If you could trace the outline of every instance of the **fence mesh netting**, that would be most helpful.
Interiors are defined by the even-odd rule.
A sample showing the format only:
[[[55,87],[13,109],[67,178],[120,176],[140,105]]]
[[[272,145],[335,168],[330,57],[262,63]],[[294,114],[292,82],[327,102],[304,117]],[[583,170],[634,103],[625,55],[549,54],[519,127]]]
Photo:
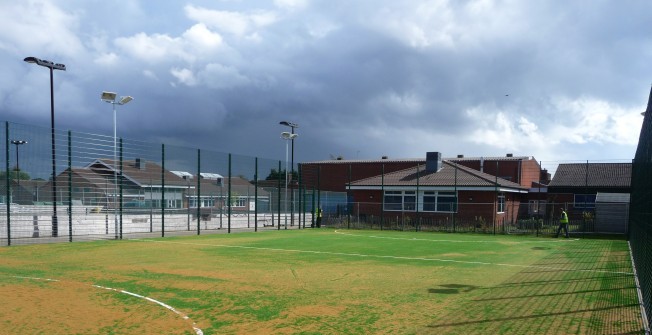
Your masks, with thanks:
[[[632,252],[632,256],[637,273],[644,307],[648,320],[648,333],[650,328],[650,316],[652,312],[652,190],[652,90],[645,114],[637,149],[633,164],[632,173],[629,239]]]

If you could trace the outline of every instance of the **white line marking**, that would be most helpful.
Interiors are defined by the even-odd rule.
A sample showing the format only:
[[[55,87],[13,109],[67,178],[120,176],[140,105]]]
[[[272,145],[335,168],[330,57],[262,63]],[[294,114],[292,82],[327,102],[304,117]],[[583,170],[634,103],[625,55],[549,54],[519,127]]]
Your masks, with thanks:
[[[190,322],[193,329],[197,335],[203,335],[203,331],[197,327],[195,322],[194,322],[186,315],[173,307],[162,302],[151,298],[134,293],[127,291],[106,287],[98,285],[90,285],[93,287],[113,291],[126,294],[142,299],[152,302],[161,306],[173,312],[181,317],[185,320]],[[16,276],[8,276],[14,278],[32,280],[42,281],[61,282],[55,279],[34,277]]]
[[[197,335],[203,335],[203,331],[195,325],[197,324],[191,321],[187,315],[186,315],[173,307],[162,302],[151,298],[127,291],[102,286],[98,285],[91,285],[94,287],[98,288],[117,292],[122,293],[146,300],[152,302],[161,306],[171,311],[180,316],[185,320],[188,320],[193,323],[191,324],[193,329]]]
[[[466,241],[452,240],[435,240],[431,239],[409,238],[388,237],[384,236],[368,235],[363,235],[347,233],[342,232],[335,230],[334,233],[341,235],[359,237],[376,238],[380,239],[401,240],[419,241],[438,242],[461,243],[504,243],[515,244],[538,243],[561,243],[575,241],[579,241],[579,239],[572,239],[552,240],[530,241],[511,241],[489,240],[470,240]]]
[[[340,256],[365,257],[371,258],[390,259],[410,260],[453,263],[485,265],[510,267],[531,268],[549,270],[600,273],[615,274],[634,275],[630,272],[584,269],[573,269],[554,267],[531,265],[525,265],[498,263],[494,263],[475,261],[465,261],[446,259],[400,256],[382,255],[372,255],[353,253],[303,250],[261,247],[215,244],[181,242],[139,239],[132,239],[131,241],[135,241],[157,243],[163,243],[198,246],[232,248],[268,251],[288,252],[293,253],[301,253],[320,254]]]

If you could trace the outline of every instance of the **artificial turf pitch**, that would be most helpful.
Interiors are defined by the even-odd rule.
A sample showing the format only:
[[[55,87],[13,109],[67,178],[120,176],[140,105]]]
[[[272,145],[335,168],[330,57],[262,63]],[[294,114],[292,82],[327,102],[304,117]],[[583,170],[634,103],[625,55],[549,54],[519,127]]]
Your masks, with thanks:
[[[559,239],[516,236],[353,230],[313,229],[128,240],[22,246],[0,248],[0,328],[7,333],[82,334],[638,334],[643,328],[627,241],[600,239]]]

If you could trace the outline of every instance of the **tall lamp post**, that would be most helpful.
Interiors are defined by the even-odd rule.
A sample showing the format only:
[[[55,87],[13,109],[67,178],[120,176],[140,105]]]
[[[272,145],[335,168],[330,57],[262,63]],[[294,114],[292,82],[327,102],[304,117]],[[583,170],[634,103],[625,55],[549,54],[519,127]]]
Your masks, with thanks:
[[[18,184],[18,189],[20,192],[20,164],[18,158],[18,146],[20,145],[27,144],[27,141],[19,140],[11,140],[11,144],[15,145],[16,147],[16,181]]]
[[[286,155],[285,182],[285,229],[287,229],[287,210],[288,196],[287,198],[288,192],[288,186],[289,182],[288,177],[288,142],[293,141],[298,135],[298,134],[287,132],[282,132],[280,137],[287,141],[286,142]],[[290,214],[293,215],[293,213]]]
[[[16,146],[16,167],[15,171],[16,171],[17,191],[20,192],[20,177],[19,156],[19,146],[25,144],[29,143],[28,142],[24,140],[11,140],[11,144],[17,145]],[[17,194],[17,198],[21,198],[18,196],[18,192]]]
[[[113,141],[114,139],[113,148],[113,166],[114,188],[114,214],[115,234],[115,238],[118,239],[118,216],[117,209],[118,211],[117,200],[118,187],[117,178],[117,126],[116,105],[123,105],[133,100],[132,96],[125,96],[121,97],[119,101],[116,101],[117,94],[113,92],[108,92],[104,91],[101,95],[101,100],[106,102],[112,104],[113,114],[113,128],[114,132]]]
[[[64,64],[56,63],[34,57],[27,57],[23,60],[28,63],[33,63],[50,69],[50,85],[51,107],[51,145],[52,167],[52,196],[53,204],[52,227],[52,237],[58,237],[58,228],[57,205],[56,173],[55,137],[54,108],[54,101],[53,78],[53,70],[60,70],[65,71],[66,67]]]
[[[291,136],[292,134],[291,141],[291,159],[292,173],[294,168],[294,138],[299,135],[293,131],[300,126],[298,124],[286,121],[282,121],[278,124],[286,126],[291,128]],[[293,226],[294,220],[294,190],[291,194],[291,226]],[[287,175],[286,177],[286,185],[288,182]],[[291,172],[290,176],[292,177],[293,175]],[[287,171],[287,166],[286,167],[286,173]],[[287,190],[287,184],[286,187]],[[287,196],[286,199],[287,201]],[[287,165],[287,161],[286,164]]]

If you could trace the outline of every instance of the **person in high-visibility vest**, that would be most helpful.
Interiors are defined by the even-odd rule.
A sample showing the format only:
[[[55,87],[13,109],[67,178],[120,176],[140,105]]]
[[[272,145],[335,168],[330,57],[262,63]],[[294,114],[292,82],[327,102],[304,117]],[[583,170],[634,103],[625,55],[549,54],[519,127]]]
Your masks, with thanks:
[[[561,214],[559,222],[559,226],[555,237],[558,238],[560,233],[562,229],[565,231],[565,238],[569,238],[568,226],[569,220],[568,221],[568,216],[564,208],[561,208]]]
[[[316,211],[315,209],[316,219],[316,227],[319,228],[321,227],[322,213],[322,209],[319,207],[317,207]]]

